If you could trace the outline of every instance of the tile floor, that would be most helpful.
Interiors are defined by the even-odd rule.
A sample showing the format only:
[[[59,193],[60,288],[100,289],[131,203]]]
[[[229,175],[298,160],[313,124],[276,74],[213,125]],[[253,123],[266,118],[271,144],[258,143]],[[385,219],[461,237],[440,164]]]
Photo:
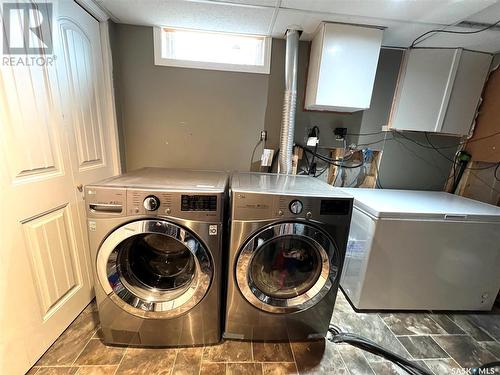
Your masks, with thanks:
[[[378,357],[344,344],[334,344],[326,340],[300,343],[269,343],[226,341],[216,346],[175,349],[142,349],[103,346],[99,338],[99,325],[95,304],[91,303],[78,317],[28,373],[30,375],[64,375],[68,374],[87,375],[139,374],[150,375],[197,374],[260,374],[265,375],[298,374],[337,374],[341,375],[388,374],[405,374],[398,367]],[[457,369],[477,366],[484,363],[500,360],[500,311],[484,314],[383,313],[355,313],[340,291],[331,321],[345,330],[363,335],[398,353],[414,360],[435,374],[460,374]]]

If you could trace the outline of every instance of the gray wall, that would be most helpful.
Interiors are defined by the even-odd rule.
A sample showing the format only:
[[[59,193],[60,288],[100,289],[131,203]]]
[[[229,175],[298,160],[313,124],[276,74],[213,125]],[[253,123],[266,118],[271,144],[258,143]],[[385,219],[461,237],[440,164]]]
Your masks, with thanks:
[[[153,28],[118,24],[112,26],[112,46],[118,118],[122,136],[122,147],[127,171],[144,166],[159,166],[185,168],[232,169],[249,170],[250,156],[264,123],[268,85],[268,75],[179,68],[153,65]]]
[[[149,165],[175,167],[249,170],[250,158],[261,129],[268,130],[267,147],[274,148],[278,146],[284,85],[284,40],[273,39],[271,75],[239,73],[155,66],[153,62],[152,28],[119,24],[111,28],[117,110],[122,150],[127,170]],[[333,136],[334,127],[347,127],[350,134],[377,132],[387,123],[402,54],[397,50],[383,49],[380,56],[370,110],[350,114],[304,111],[303,107],[310,43],[301,42],[299,50],[298,90],[295,141],[304,144],[309,127],[319,126],[322,151],[342,145]],[[386,143],[379,142],[369,146],[375,149],[384,149],[380,170],[380,180],[382,187],[441,190],[448,176],[451,163],[428,146],[423,135],[416,133],[403,133],[412,140],[424,144],[427,148],[421,147],[401,136],[388,134]],[[371,136],[348,136],[349,143],[370,143],[384,139],[385,132]],[[437,146],[457,144],[457,138],[438,136],[432,136],[431,140]],[[442,150],[447,158],[452,158],[456,148]]]

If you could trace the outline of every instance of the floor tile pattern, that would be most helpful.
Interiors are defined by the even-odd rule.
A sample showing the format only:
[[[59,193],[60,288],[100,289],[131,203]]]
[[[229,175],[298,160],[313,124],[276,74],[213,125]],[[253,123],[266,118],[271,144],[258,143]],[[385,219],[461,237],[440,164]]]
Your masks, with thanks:
[[[29,372],[29,375],[221,375],[270,375],[301,374],[370,375],[405,374],[403,370],[382,358],[345,344],[333,344],[327,340],[286,343],[224,341],[218,345],[205,347],[148,349],[104,346],[101,341],[98,318],[95,303],[91,303],[47,351]],[[472,314],[422,312],[400,313],[361,313],[355,312],[340,290],[331,322],[343,330],[364,336],[415,362],[435,375],[464,373],[462,368],[476,367],[481,364],[500,360],[500,311],[497,309],[490,313]]]

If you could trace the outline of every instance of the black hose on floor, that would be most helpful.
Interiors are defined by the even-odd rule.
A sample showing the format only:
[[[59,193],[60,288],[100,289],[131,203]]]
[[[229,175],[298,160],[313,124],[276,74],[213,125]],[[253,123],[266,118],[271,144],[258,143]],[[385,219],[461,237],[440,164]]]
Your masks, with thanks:
[[[342,332],[336,325],[330,325],[328,332],[332,335],[327,338],[334,343],[346,343],[384,358],[394,363],[411,375],[433,375],[418,365],[401,356],[386,349],[374,342],[364,337],[349,333]]]

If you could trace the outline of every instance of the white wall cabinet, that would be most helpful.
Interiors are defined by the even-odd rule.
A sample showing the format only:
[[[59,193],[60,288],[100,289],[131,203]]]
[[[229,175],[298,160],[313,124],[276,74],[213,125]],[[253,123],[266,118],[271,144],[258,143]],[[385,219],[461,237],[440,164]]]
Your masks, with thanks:
[[[490,54],[458,49],[415,48],[407,50],[404,55],[390,117],[389,123],[390,129],[442,133],[457,135],[467,135],[473,122],[476,111],[484,84],[487,78],[492,58]]]
[[[383,34],[383,30],[375,28],[333,23],[322,23],[312,42],[305,100],[305,108],[309,110],[317,110],[347,112],[353,112],[369,108]]]

